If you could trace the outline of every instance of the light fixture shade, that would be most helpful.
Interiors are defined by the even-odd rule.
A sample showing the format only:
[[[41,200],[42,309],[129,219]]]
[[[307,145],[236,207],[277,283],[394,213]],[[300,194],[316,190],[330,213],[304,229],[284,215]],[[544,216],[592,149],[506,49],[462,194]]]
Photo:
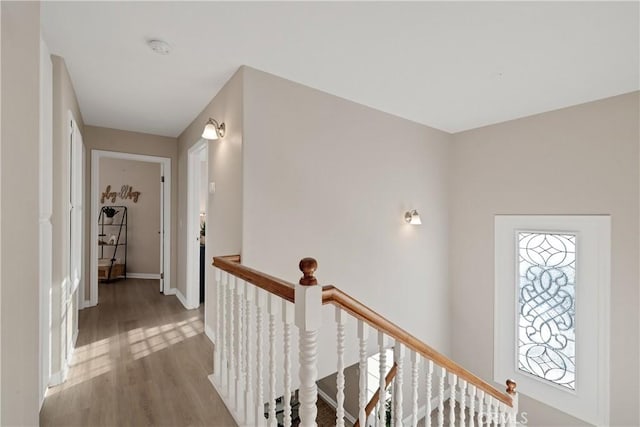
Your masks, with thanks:
[[[209,118],[206,124],[202,134],[202,138],[209,140],[216,140],[224,137],[226,128],[224,122],[219,124],[215,119]]]
[[[408,211],[406,212],[404,217],[406,222],[412,225],[420,225],[422,224],[420,216],[416,209],[412,209],[414,210]]]
[[[205,127],[202,134],[202,138],[209,140],[217,140],[218,138],[218,133],[216,127],[212,122],[208,122]]]

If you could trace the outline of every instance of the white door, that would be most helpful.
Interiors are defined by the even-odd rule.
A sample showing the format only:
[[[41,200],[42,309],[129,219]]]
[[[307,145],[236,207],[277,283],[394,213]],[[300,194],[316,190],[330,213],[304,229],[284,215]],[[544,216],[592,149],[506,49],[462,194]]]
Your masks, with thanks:
[[[206,192],[206,179],[208,153],[206,141],[202,140],[189,150],[188,163],[188,182],[187,245],[187,304],[189,308],[197,308],[200,303],[200,288],[199,284],[200,266],[200,235],[201,223],[206,221],[206,195],[204,203],[201,199],[203,192]]]

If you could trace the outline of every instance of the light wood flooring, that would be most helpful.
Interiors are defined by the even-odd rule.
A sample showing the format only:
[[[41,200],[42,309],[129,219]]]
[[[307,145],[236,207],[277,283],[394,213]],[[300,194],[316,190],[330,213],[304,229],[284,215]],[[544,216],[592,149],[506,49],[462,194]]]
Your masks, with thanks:
[[[50,389],[40,414],[40,426],[235,426],[234,421],[207,378],[212,371],[213,345],[203,333],[203,310],[185,310],[175,296],[165,296],[159,293],[157,280],[130,279],[107,284],[100,283],[100,302],[98,306],[80,311],[79,336],[66,382]]]

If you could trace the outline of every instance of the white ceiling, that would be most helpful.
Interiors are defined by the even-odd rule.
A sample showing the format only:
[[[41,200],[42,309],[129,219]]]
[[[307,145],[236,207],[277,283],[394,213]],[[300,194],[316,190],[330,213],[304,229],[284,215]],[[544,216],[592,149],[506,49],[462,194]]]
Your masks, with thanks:
[[[222,2],[43,2],[42,7],[43,34],[51,52],[65,58],[87,124],[177,137],[206,105],[241,64],[245,64],[371,107],[450,132],[460,131],[640,89],[639,2],[581,2],[469,2],[348,2],[313,3],[309,2]],[[173,49],[169,56],[154,55],[144,42],[153,37],[168,41]]]

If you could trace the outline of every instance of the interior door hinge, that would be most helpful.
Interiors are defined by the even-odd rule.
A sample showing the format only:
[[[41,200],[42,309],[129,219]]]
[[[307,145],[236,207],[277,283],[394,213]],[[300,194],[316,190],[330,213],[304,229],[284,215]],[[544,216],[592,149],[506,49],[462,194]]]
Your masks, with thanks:
[[[165,177],[163,176],[161,176],[161,182],[165,183],[163,182],[165,182]]]
[[[161,279],[164,279],[164,273],[161,273]]]

